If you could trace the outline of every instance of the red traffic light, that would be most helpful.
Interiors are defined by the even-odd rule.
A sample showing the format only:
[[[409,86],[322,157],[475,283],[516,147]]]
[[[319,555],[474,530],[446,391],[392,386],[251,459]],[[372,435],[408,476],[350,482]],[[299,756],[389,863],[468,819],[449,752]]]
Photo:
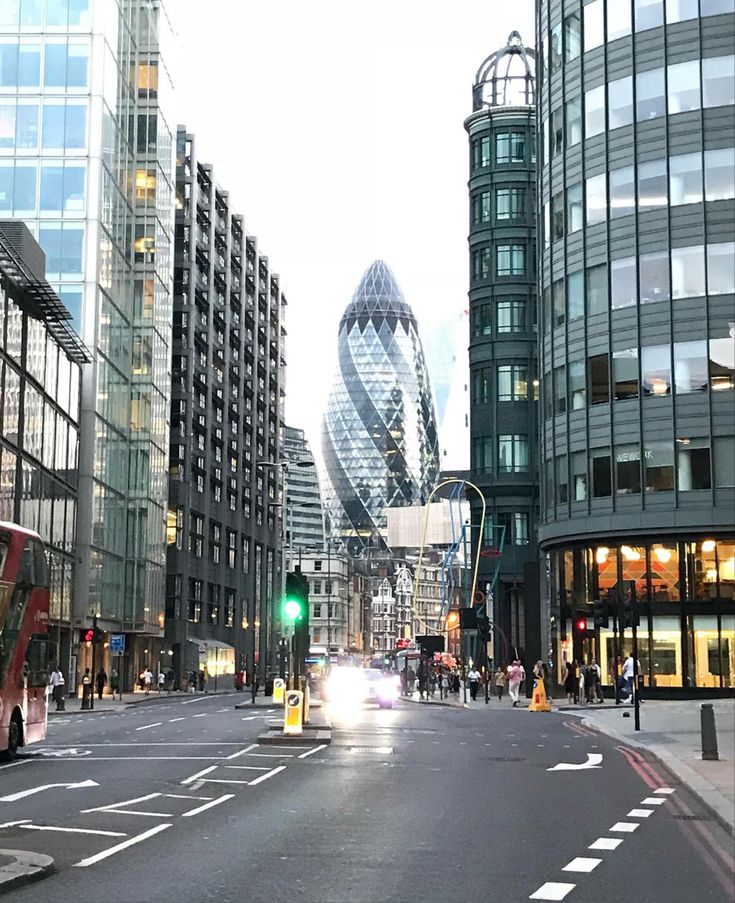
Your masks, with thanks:
[[[585,633],[587,629],[587,622],[586,618],[580,618],[575,621],[575,628],[578,633]]]
[[[85,632],[84,637],[84,642],[88,643],[92,643],[94,640],[94,629],[90,628]]]

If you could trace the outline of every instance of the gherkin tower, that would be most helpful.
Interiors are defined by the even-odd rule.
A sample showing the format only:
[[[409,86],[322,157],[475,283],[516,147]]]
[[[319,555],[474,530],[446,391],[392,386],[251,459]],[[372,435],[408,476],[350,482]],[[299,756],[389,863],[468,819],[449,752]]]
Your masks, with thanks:
[[[338,367],[322,426],[322,450],[326,468],[324,495],[334,535],[343,538],[354,552],[369,542],[379,542],[385,527],[385,508],[423,503],[439,475],[438,442],[433,397],[416,319],[405,299],[390,268],[380,259],[369,265],[341,319],[338,332]]]

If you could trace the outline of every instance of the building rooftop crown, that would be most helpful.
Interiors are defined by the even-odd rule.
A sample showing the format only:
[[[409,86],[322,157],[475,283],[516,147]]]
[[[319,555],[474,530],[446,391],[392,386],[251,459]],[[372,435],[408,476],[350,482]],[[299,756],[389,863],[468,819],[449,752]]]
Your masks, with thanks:
[[[505,47],[489,55],[483,62],[477,72],[473,88],[473,112],[488,107],[519,106],[533,106],[535,102],[535,51],[525,46],[518,31],[511,31]]]

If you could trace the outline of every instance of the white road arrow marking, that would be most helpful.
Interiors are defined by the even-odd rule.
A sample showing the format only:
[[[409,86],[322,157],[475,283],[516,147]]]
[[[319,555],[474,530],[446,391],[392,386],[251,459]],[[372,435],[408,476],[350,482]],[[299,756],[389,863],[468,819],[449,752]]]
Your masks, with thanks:
[[[581,764],[563,763],[558,764],[552,768],[548,768],[547,771],[572,771],[596,768],[600,768],[603,759],[603,755],[598,753],[587,753],[587,762]]]
[[[13,802],[49,789],[57,788],[74,789],[80,789],[95,786],[99,786],[96,781],[89,779],[81,782],[71,783],[58,783],[43,785],[14,793],[6,796],[0,797],[0,802]]]

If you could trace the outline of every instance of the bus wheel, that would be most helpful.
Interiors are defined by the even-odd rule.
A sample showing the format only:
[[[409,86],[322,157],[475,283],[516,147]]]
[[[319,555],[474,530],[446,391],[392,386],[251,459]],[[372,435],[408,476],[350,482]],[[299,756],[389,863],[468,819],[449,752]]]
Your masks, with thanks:
[[[22,729],[21,724],[17,717],[13,717],[10,722],[9,726],[7,751],[5,751],[4,758],[8,761],[14,760],[16,756],[18,748],[21,743]]]

